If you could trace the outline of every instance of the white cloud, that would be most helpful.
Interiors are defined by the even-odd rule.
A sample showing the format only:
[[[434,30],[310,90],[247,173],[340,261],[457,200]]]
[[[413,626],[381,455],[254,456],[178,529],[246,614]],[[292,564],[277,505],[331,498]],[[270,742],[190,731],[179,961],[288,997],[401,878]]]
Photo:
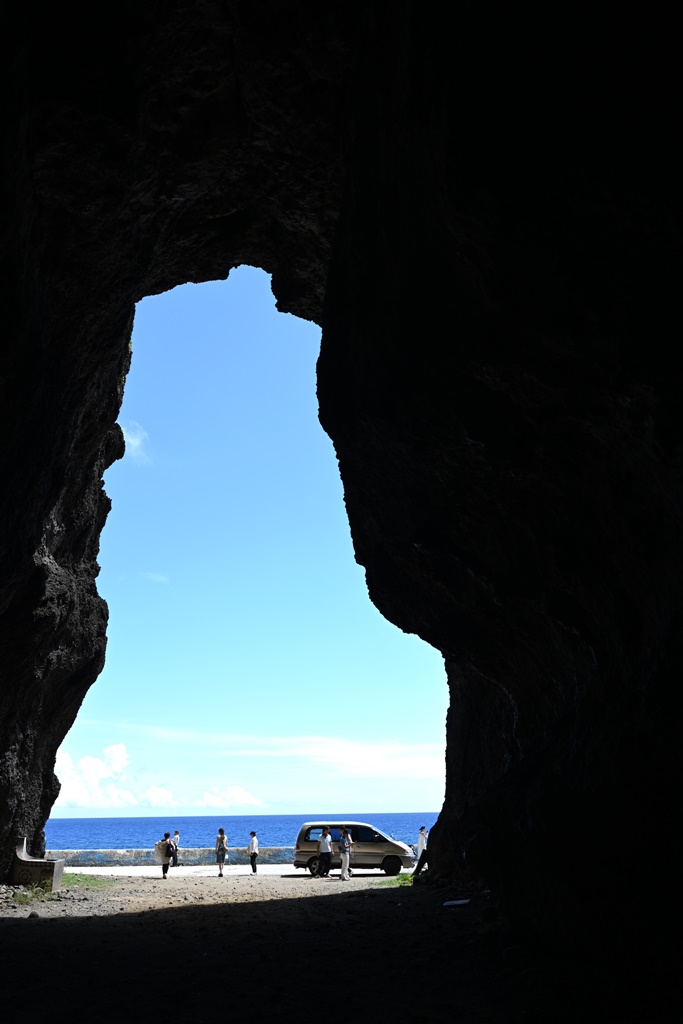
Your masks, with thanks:
[[[363,741],[325,735],[283,736],[261,736],[253,734],[236,734],[125,722],[112,723],[94,719],[83,719],[82,724],[111,727],[152,740],[192,746],[199,745],[204,749],[213,748],[216,753],[226,757],[251,757],[256,758],[277,757],[300,758],[327,764],[347,757],[355,764],[364,761],[368,763],[391,760],[408,764],[414,761],[426,763],[435,759],[442,766],[445,754],[445,743],[404,743],[397,741]]]
[[[124,768],[129,764],[125,744],[114,744],[104,749],[102,757],[85,756],[76,763],[66,751],[60,749],[57,754],[56,763],[56,772],[61,782],[61,790],[55,806],[60,807],[117,808],[134,806],[138,802],[134,795],[127,789],[122,788],[120,784],[125,778]]]
[[[153,783],[135,791],[137,795],[121,785],[126,778],[125,771],[130,762],[125,743],[116,743],[105,748],[100,757],[88,755],[81,758],[75,763],[70,754],[62,748],[58,751],[55,770],[61,782],[61,789],[55,808],[76,807],[94,809],[137,807],[167,809],[180,807],[213,808],[224,810],[246,807],[254,808],[268,806],[241,786],[234,785],[220,789],[216,786],[204,790],[201,799],[178,799],[170,789]]]
[[[306,738],[310,741],[303,746],[302,755],[313,764],[339,767],[342,773],[348,777],[385,778],[428,778],[445,776],[445,752],[436,744],[411,744],[387,742],[376,743],[329,738]]]
[[[161,573],[148,572],[144,571],[137,574],[141,577],[149,580],[153,582],[166,585],[170,582],[170,578],[166,575]]]
[[[379,742],[355,741],[344,738],[325,736],[301,736],[297,737],[269,737],[253,743],[243,741],[254,738],[240,737],[241,743],[222,751],[223,756],[233,756],[259,758],[296,758],[314,768],[337,769],[345,776],[373,778],[439,778],[445,775],[445,750],[437,744],[410,744],[387,741]]]
[[[404,743],[397,741],[365,741],[325,735],[284,736],[261,736],[250,734],[232,734],[127,723],[117,723],[116,728],[154,741],[171,742],[177,745],[198,746],[223,758],[280,759],[299,760],[304,767],[334,769],[338,767],[341,774],[355,777],[445,779],[445,743]]]
[[[152,785],[143,793],[141,802],[152,807],[167,808],[180,806],[180,802],[175,799],[171,791],[163,787]]]
[[[119,734],[144,738],[144,759],[150,767],[132,771],[132,779],[125,779],[130,761],[125,743],[110,744],[99,756],[83,756],[76,764],[66,750],[59,751],[56,770],[63,786],[55,807],[64,813],[66,808],[135,808],[135,813],[158,813],[183,808],[185,813],[242,813],[242,809],[265,812],[279,805],[323,803],[333,792],[338,803],[360,805],[358,794],[371,796],[389,808],[397,792],[413,804],[431,793],[429,803],[438,802],[445,786],[445,749],[438,743],[373,742],[326,735],[280,736],[259,736],[108,722]],[[212,778],[229,778],[233,784],[206,786],[207,770]],[[186,766],[183,770],[168,762],[168,749],[174,749],[173,761]],[[323,789],[317,794],[315,781],[326,780]],[[153,764],[165,766],[155,771]]]
[[[130,421],[128,425],[121,424],[121,428],[124,435],[126,447],[126,454],[139,464],[148,464],[152,461],[145,448],[145,443],[149,440],[149,436],[142,426],[135,421]]]
[[[194,801],[193,806],[198,807],[226,810],[241,807],[263,807],[267,805],[239,786],[229,786],[221,790],[214,786],[211,790],[205,790],[201,799]]]

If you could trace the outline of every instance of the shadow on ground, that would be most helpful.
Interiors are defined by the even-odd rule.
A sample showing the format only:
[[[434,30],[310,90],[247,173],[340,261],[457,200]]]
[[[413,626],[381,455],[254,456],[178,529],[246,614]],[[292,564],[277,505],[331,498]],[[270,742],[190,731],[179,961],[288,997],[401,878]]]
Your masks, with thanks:
[[[548,975],[539,968],[539,961],[506,933],[485,895],[477,894],[467,906],[443,906],[450,894],[424,886],[379,888],[243,903],[224,903],[120,913],[118,900],[109,916],[73,917],[28,917],[0,920],[0,939],[5,980],[2,999],[4,1011],[42,1016],[63,1009],[74,1019],[97,1017],[98,1021],[145,1020],[153,1015],[174,1012],[190,1022],[221,1014],[263,1017],[274,1013],[308,1019],[339,1012],[356,1020],[393,1018],[406,1024],[429,1021],[459,1024],[543,1024],[603,1020],[604,1002],[579,992],[572,963],[553,964]]]

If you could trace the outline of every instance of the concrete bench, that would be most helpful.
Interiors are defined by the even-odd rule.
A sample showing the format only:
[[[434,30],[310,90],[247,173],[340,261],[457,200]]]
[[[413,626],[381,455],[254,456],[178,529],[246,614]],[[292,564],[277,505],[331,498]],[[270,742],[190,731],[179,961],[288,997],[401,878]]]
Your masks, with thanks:
[[[38,885],[49,891],[59,889],[61,882],[65,863],[64,859],[50,860],[43,858],[35,858],[29,855],[26,848],[27,838],[23,837],[17,841],[11,869],[10,884],[17,885]]]

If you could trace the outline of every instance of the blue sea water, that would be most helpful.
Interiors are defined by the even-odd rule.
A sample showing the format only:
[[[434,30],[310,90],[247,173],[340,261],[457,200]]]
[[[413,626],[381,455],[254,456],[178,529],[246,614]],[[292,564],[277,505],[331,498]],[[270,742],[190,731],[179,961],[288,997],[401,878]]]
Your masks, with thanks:
[[[250,830],[256,830],[261,847],[294,846],[299,828],[303,821],[344,819],[368,822],[394,838],[415,845],[420,826],[425,825],[428,831],[436,819],[438,812],[382,813],[353,812],[341,814],[311,813],[304,815],[211,816],[177,817],[54,818],[48,821],[45,827],[47,850],[145,849],[149,849],[166,831],[179,830],[181,848],[202,848],[213,847],[218,827],[224,828],[231,846],[239,847],[248,845]]]

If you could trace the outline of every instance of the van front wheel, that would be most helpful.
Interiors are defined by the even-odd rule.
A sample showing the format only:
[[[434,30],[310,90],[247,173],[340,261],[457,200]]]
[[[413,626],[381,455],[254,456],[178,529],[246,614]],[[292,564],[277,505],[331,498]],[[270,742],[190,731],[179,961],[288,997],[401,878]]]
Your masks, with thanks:
[[[307,866],[309,871],[313,875],[317,874],[319,864],[319,860],[316,856],[309,859]]]
[[[383,871],[388,875],[396,875],[400,873],[402,865],[401,860],[397,857],[386,857],[382,864]]]

